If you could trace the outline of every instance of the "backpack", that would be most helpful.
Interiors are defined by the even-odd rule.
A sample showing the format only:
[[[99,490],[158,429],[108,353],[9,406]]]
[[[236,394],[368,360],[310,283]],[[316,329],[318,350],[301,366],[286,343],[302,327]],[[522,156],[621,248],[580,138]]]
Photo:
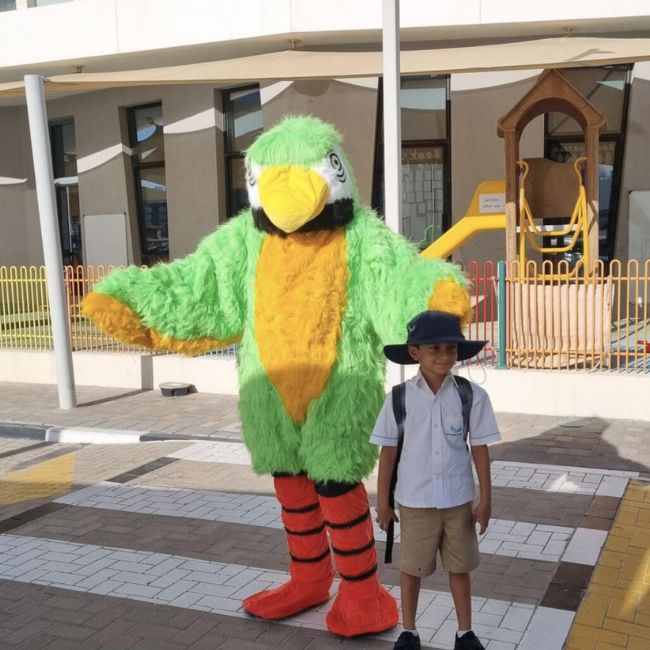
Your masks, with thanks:
[[[394,496],[397,480],[399,462],[401,455],[404,437],[404,426],[406,415],[405,401],[406,387],[406,381],[392,388],[392,406],[398,430],[398,437],[397,454],[390,483],[389,502],[390,507],[394,509]],[[473,399],[473,389],[470,381],[461,376],[454,376],[462,407],[463,429],[464,442],[467,446],[469,432],[470,417]],[[394,522],[391,520],[386,535],[385,563],[390,564],[392,560],[392,551],[394,539]]]

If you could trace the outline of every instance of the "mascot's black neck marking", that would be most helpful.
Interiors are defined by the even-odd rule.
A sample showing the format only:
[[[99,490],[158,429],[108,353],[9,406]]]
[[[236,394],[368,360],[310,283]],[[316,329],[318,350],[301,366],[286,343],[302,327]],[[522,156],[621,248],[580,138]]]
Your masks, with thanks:
[[[302,226],[297,232],[301,233],[325,230],[333,230],[339,227],[344,226],[350,222],[354,215],[354,203],[352,198],[347,198],[338,200],[333,203],[326,205],[319,215]],[[253,218],[255,226],[261,231],[285,237],[289,234],[276,227],[271,221],[262,207],[252,209]]]

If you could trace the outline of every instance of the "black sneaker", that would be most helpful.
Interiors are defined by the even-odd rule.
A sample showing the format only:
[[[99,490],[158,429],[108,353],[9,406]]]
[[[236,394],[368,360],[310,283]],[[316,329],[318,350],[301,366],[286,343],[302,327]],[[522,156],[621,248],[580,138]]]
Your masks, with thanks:
[[[485,650],[484,646],[476,636],[473,631],[469,631],[461,637],[458,637],[456,634],[455,641],[454,650]]]
[[[408,631],[403,631],[393,647],[393,650],[420,650],[421,648],[420,638]]]

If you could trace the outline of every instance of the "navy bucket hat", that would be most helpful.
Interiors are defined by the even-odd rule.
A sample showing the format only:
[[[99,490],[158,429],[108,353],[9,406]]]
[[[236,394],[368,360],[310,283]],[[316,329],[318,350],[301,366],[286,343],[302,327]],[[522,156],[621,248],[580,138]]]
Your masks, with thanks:
[[[388,345],[384,347],[384,354],[389,360],[402,365],[418,363],[410,355],[408,351],[409,344],[413,346],[431,344],[456,343],[458,348],[458,361],[462,361],[470,358],[477,354],[485,345],[488,341],[470,341],[465,338],[461,330],[459,318],[452,314],[445,312],[431,310],[420,313],[407,324],[407,342],[403,344]]]

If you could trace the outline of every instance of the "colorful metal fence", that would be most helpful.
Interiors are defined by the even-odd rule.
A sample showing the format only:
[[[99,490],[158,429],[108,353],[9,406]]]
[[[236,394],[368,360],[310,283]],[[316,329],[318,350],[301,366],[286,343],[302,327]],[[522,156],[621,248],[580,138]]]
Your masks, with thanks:
[[[487,345],[472,363],[487,366],[650,373],[650,260],[643,262],[614,260],[606,267],[600,262],[591,276],[585,278],[569,269],[568,263],[528,262],[523,269],[517,264],[471,262],[464,268],[472,286],[473,319],[466,332],[469,339],[487,341]],[[0,349],[52,350],[52,338],[44,267],[0,267]],[[80,312],[80,301],[113,267],[78,267],[65,267],[64,274],[72,348],[76,351],[119,352],[144,351],[141,347],[122,344],[96,328]],[[231,355],[233,348],[224,352]]]
[[[498,280],[496,272],[497,267],[492,261],[481,263],[472,260],[464,269],[471,284],[471,298],[473,309],[473,317],[465,333],[466,337],[472,340],[484,340],[488,342],[479,354],[471,360],[470,365],[481,365],[492,366],[497,365],[499,338],[498,333]]]
[[[0,349],[52,350],[53,343],[47,294],[45,269],[42,265],[28,267],[0,267]],[[73,266],[68,266],[63,269],[72,349],[76,351],[93,351],[110,352],[137,351],[143,349],[120,343],[94,327],[91,322],[80,314],[80,301],[94,286],[97,282],[114,268]]]
[[[0,266],[0,348],[39,350],[52,350],[52,337],[44,267],[8,267]]]
[[[516,262],[508,265],[505,276],[506,290],[506,364],[511,367],[650,373],[650,259],[640,263],[635,260],[624,262],[615,259],[607,266],[599,261],[589,274],[562,261],[555,265],[550,262],[529,262],[523,267]]]

